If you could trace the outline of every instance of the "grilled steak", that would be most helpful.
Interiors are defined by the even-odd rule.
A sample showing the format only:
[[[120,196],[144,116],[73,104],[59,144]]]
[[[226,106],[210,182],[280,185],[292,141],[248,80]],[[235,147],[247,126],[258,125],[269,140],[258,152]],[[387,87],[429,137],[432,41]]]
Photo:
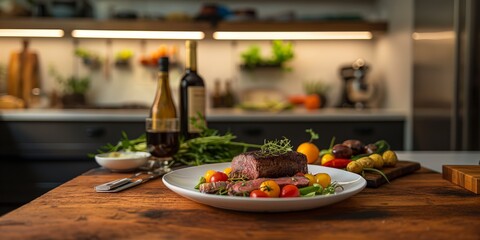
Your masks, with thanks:
[[[295,151],[291,151],[279,156],[261,156],[258,151],[252,151],[250,152],[243,153],[233,158],[231,166],[232,170],[229,177],[241,177],[249,179],[266,178],[276,178],[280,177],[293,176],[297,173],[306,173],[308,172],[306,155]]]
[[[226,189],[229,182],[223,181],[219,181],[221,182],[216,182],[206,183],[200,184],[199,189],[200,192],[205,193],[213,194],[217,192],[222,189]]]
[[[230,183],[227,187],[229,195],[242,196],[249,196],[250,192],[256,189],[259,189],[262,182],[269,180],[275,181],[281,188],[286,185],[290,184],[294,185],[298,187],[303,187],[308,186],[309,182],[308,178],[301,176],[295,176],[293,177],[286,177],[270,179],[271,178],[258,178],[253,180],[245,181],[241,181]]]

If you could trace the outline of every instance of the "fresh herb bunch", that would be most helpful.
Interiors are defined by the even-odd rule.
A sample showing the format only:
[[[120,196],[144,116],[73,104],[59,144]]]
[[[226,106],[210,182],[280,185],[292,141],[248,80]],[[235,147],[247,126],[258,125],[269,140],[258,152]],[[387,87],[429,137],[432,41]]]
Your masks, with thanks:
[[[279,140],[275,140],[269,141],[265,140],[264,144],[260,147],[260,151],[258,153],[261,157],[278,156],[286,153],[292,151],[293,148],[291,144],[290,140],[285,137],[283,139]]]
[[[204,119],[202,118],[195,118],[191,120],[194,125],[201,129],[200,137],[187,140],[180,139],[180,147],[178,152],[173,157],[174,160],[172,164],[178,165],[182,164],[189,165],[200,165],[208,163],[218,163],[231,161],[234,156],[246,151],[250,148],[260,148],[261,145],[232,141],[237,137],[228,132],[224,135],[219,134],[217,130],[207,128],[203,121],[198,119]],[[129,139],[126,133],[122,131],[122,138],[116,145],[108,144],[102,147],[97,151],[100,153],[112,152],[119,151],[147,151],[146,137],[144,133],[136,139]]]
[[[122,151],[129,152],[141,151],[145,151],[147,150],[146,145],[146,136],[147,135],[143,134],[137,138],[133,139],[129,139],[129,138],[126,132],[122,131],[121,134],[121,138],[117,144],[115,145],[108,143],[97,150],[97,153],[105,153]],[[89,154],[89,157],[94,157],[95,154]]]

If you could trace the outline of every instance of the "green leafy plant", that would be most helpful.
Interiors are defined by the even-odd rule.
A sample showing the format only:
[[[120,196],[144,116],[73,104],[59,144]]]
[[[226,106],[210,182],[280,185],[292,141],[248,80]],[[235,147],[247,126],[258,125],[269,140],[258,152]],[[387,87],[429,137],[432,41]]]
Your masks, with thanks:
[[[330,89],[330,85],[326,84],[321,81],[316,81],[313,80],[309,81],[305,81],[303,85],[304,89],[304,92],[307,94],[311,94],[326,95],[326,94]]]
[[[245,66],[248,67],[252,68],[261,64],[263,60],[262,59],[260,52],[260,47],[253,45],[254,46],[250,46],[246,51],[241,54],[241,57]]]
[[[82,94],[82,95],[86,93],[90,87],[90,83],[91,81],[89,77],[79,77],[71,76],[67,78],[65,78],[58,73],[52,66],[49,71],[51,76],[55,78],[56,82],[60,85],[64,94]]]
[[[91,51],[87,50],[83,48],[79,48],[75,49],[74,53],[77,57],[81,58],[84,64],[85,65],[91,69],[99,69],[102,64],[102,62],[100,56],[97,54]]]
[[[256,45],[252,45],[245,51],[241,53],[241,57],[243,61],[243,65],[247,68],[253,69],[253,68],[261,66],[270,66],[281,67],[285,69],[289,69],[284,64],[294,58],[294,53],[293,44],[290,42],[284,42],[280,40],[273,40],[271,46],[271,57],[262,57],[261,54],[260,47]]]
[[[281,65],[286,62],[294,58],[293,44],[290,42],[284,42],[280,40],[275,40],[273,41],[272,42],[272,54],[271,63],[273,64],[277,64]]]

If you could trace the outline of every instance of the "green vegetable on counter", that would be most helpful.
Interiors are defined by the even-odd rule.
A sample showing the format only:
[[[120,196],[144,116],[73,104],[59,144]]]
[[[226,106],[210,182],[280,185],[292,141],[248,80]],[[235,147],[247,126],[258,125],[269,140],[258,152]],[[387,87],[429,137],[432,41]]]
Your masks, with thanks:
[[[223,135],[219,134],[217,130],[207,128],[203,122],[200,122],[195,119],[191,119],[192,123],[201,129],[200,137],[187,140],[180,139],[180,145],[179,150],[173,157],[174,160],[172,164],[199,165],[210,163],[218,163],[231,161],[233,157],[248,150],[250,148],[259,148],[263,146],[261,145],[232,141],[237,137],[229,133]],[[135,139],[129,139],[126,133],[122,131],[122,137],[116,145],[108,144],[102,147],[98,151],[98,153],[114,152],[121,151],[147,151],[146,137],[144,133],[139,137]]]

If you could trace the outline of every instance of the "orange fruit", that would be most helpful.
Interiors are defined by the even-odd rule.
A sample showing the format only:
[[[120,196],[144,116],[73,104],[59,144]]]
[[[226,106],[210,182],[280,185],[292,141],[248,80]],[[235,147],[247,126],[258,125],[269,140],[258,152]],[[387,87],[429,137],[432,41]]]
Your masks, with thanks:
[[[321,104],[321,100],[319,96],[317,94],[313,94],[305,97],[304,102],[304,107],[309,110],[319,109],[317,108],[319,108]]]
[[[303,153],[307,158],[307,162],[310,164],[314,163],[318,159],[320,151],[316,145],[310,142],[306,142],[299,145],[296,151],[300,153]]]

